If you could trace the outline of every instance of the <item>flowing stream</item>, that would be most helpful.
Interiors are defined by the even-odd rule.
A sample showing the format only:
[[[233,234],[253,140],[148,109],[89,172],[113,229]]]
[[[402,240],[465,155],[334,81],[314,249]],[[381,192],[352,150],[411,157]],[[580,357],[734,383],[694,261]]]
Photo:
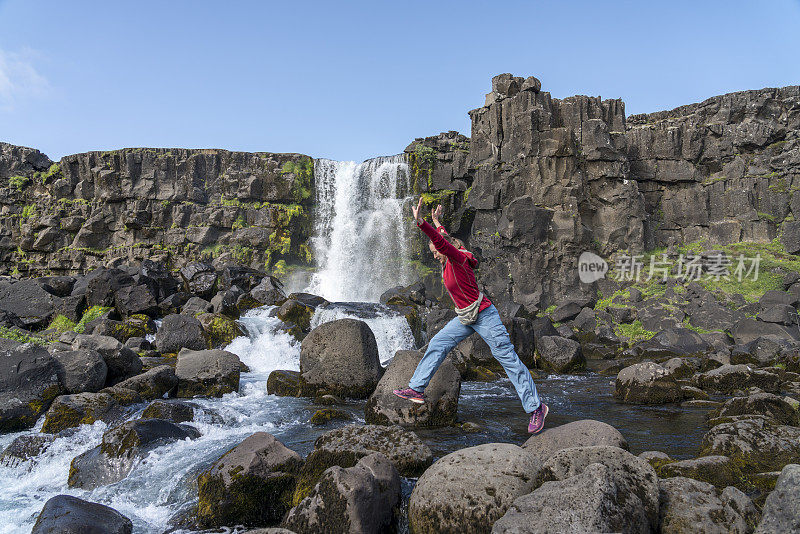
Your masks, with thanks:
[[[240,389],[219,399],[192,399],[195,409],[193,424],[201,432],[201,437],[160,446],[139,462],[125,480],[87,492],[66,486],[70,462],[74,457],[99,444],[107,425],[102,422],[81,426],[75,434],[57,439],[38,458],[14,465],[0,465],[0,534],[29,533],[37,515],[48,498],[63,493],[110,505],[134,521],[134,532],[153,534],[169,531],[176,517],[189,513],[197,501],[196,477],[226,451],[256,431],[267,431],[305,457],[313,448],[314,440],[322,433],[345,422],[334,422],[322,427],[310,426],[309,419],[318,408],[311,399],[270,396],[266,392],[266,380],[272,369],[299,369],[300,344],[279,328],[279,321],[269,316],[270,306],[248,311],[239,321],[248,334],[234,340],[226,349],[238,355],[251,371],[242,374]],[[366,321],[375,334],[381,361],[385,366],[397,350],[413,348],[414,340],[405,318],[376,303],[381,293],[390,287],[414,281],[408,266],[408,227],[401,213],[409,191],[408,169],[402,156],[372,159],[361,164],[320,160],[316,166],[319,211],[314,246],[320,266],[306,290],[326,297],[332,304],[319,308],[312,319],[313,326],[344,317],[355,317]],[[554,425],[585,418],[601,419],[619,428],[629,441],[633,452],[651,449],[663,450],[678,459],[693,456],[704,430],[704,410],[694,408],[621,406],[613,401],[611,379],[590,372],[582,375],[551,375],[536,382],[553,411],[547,422]],[[488,383],[463,383],[458,418],[476,423],[480,430],[469,434],[455,427],[418,431],[437,457],[462,447],[497,441],[524,443],[526,419],[508,379]],[[351,422],[363,423],[365,401],[349,401],[341,408],[350,414]],[[41,421],[30,431],[0,435],[0,451],[19,435],[39,432]],[[132,407],[127,419],[138,418],[146,404]],[[406,481],[406,496],[414,481]]]

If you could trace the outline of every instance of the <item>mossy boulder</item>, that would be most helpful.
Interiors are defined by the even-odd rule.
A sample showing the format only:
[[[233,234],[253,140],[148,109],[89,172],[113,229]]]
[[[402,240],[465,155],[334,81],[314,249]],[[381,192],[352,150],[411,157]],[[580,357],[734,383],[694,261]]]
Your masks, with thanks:
[[[192,404],[186,402],[171,400],[163,400],[159,399],[151,402],[141,414],[141,419],[161,419],[176,423],[192,421],[194,416],[194,408]]]
[[[325,408],[316,411],[311,417],[310,422],[313,425],[323,425],[331,421],[341,421],[350,420],[352,416],[347,412],[342,410],[329,408]]]
[[[210,397],[220,397],[226,393],[238,391],[241,368],[241,362],[235,354],[223,350],[213,349],[196,351],[183,348],[179,353],[175,370],[175,374],[178,379],[176,397],[189,398],[197,396]]]
[[[133,530],[132,522],[126,517],[110,507],[97,503],[90,502],[70,495],[57,495],[47,501],[39,514],[30,534],[79,533],[131,534]]]
[[[701,445],[701,455],[722,455],[730,457],[743,472],[747,473],[780,470],[786,464],[800,462],[800,428],[780,424],[773,419],[762,416],[751,416],[714,426],[704,435]]]
[[[275,370],[270,373],[267,382],[267,393],[279,396],[291,396],[293,397],[300,396],[300,375],[299,371],[283,370]]]
[[[694,380],[697,386],[706,391],[718,393],[731,393],[748,389],[752,387],[757,387],[765,391],[775,393],[779,392],[781,380],[777,374],[764,370],[752,368],[744,363],[735,365],[725,365],[709,371],[695,375]]]
[[[138,419],[126,422],[105,432],[100,445],[78,456],[71,462],[68,480],[69,486],[89,490],[125,479],[137,461],[159,446],[179,440],[199,438],[199,432],[191,426],[181,425],[158,419]]]
[[[667,369],[653,362],[643,362],[626,367],[619,372],[616,379],[614,397],[625,403],[638,404],[659,404],[677,402],[683,397],[677,382]]]
[[[680,477],[686,477],[712,484],[720,488],[724,488],[728,486],[735,486],[743,489],[748,485],[744,474],[737,463],[725,456],[712,455],[686,460],[664,462],[655,467],[657,473],[661,478]]]
[[[298,532],[323,532],[331,534],[370,533],[387,532],[392,530],[395,510],[400,503],[401,487],[400,477],[396,469],[388,459],[379,453],[373,453],[359,460],[355,466],[349,468],[331,467],[325,471],[311,493],[289,512],[281,525]]]
[[[539,434],[529,438],[522,446],[528,453],[533,455],[543,462],[560,450],[571,447],[586,446],[611,446],[618,447],[624,450],[628,450],[629,446],[623,435],[614,427],[604,422],[586,419],[572,422],[559,426],[547,428]]]
[[[216,348],[220,348],[228,345],[237,337],[245,335],[241,328],[235,320],[227,315],[216,313],[203,313],[196,316],[200,322],[211,347]]]
[[[691,534],[703,532],[752,532],[759,518],[759,511],[749,497],[735,487],[717,488],[710,484],[686,477],[673,477],[659,481],[660,508],[659,513],[661,527],[658,531],[667,534]]]
[[[186,314],[172,314],[163,318],[161,326],[156,334],[155,341],[155,345],[158,351],[162,353],[178,352],[182,349],[200,350],[208,348],[208,341],[203,326],[197,318]]]
[[[96,393],[83,393],[71,395],[64,395],[57,397],[45,414],[45,420],[42,427],[42,433],[57,433],[63,430],[85,424],[93,424],[96,420],[110,421],[122,415],[122,408],[112,395],[102,392]]]
[[[290,508],[297,477],[302,461],[297,453],[287,448],[272,435],[264,432],[257,432],[226,453],[210,468],[198,477],[198,516],[201,523],[208,527],[240,524],[246,526],[264,526],[278,523]]]
[[[454,424],[456,420],[461,383],[461,376],[450,358],[446,358],[434,375],[425,391],[426,400],[425,404],[415,404],[395,396],[392,390],[406,388],[422,356],[421,351],[398,351],[365,406],[365,419],[367,423],[383,425],[399,425],[410,428],[443,426]]]
[[[490,443],[456,451],[441,458],[425,471],[418,481],[411,495],[408,507],[409,527],[413,533],[468,532],[489,532],[493,523],[502,516],[516,499],[534,490],[537,473],[541,465],[537,459],[516,445],[504,443]]]
[[[278,309],[276,313],[277,317],[286,323],[297,326],[304,332],[308,332],[311,328],[310,323],[314,312],[314,308],[293,299],[287,299]]]
[[[46,411],[56,397],[64,391],[58,376],[58,363],[44,348],[30,344],[22,344],[8,340],[2,340],[0,347],[0,432],[20,430],[33,426],[41,415]]]
[[[800,426],[800,414],[798,401],[790,397],[784,397],[769,393],[757,393],[744,397],[735,397],[728,400],[717,410],[709,414],[709,418],[718,418],[752,414],[770,417],[782,424],[793,426]]]
[[[161,365],[119,383],[116,386],[137,392],[144,399],[154,399],[162,397],[173,392],[178,384],[178,379],[173,368],[166,365]]]

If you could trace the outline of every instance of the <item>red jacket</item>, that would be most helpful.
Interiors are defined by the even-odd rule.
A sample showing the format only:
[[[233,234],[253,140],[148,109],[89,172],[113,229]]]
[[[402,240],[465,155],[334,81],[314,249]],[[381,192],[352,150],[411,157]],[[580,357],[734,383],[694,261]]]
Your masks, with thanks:
[[[480,293],[473,269],[477,267],[478,261],[472,253],[463,248],[457,249],[444,238],[442,234],[448,235],[443,226],[439,227],[438,231],[425,220],[417,226],[429,237],[437,251],[444,255],[447,259],[442,272],[443,282],[457,308],[463,308],[474,302],[478,297]],[[485,295],[478,309],[482,311],[492,304]]]

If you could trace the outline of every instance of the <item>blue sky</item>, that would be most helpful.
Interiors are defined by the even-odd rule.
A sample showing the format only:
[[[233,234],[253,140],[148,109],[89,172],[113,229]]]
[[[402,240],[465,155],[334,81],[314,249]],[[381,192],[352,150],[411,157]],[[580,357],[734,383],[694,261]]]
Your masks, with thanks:
[[[794,0],[761,1],[581,2],[432,2],[252,2],[160,1],[112,2],[0,0],[0,140],[41,149],[54,159],[70,153],[134,146],[212,147],[252,151],[299,152],[318,157],[358,160],[401,151],[414,138],[454,129],[469,135],[468,110],[481,106],[493,75],[507,71],[520,76],[536,75],[555,97],[585,94],[625,99],[628,114],[668,109],[719,94],[739,90],[800,84],[800,2]]]

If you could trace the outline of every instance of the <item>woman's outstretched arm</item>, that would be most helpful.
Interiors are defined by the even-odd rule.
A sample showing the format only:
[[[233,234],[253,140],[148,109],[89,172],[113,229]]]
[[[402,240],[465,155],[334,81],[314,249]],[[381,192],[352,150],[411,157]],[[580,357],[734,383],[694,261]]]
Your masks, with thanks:
[[[430,239],[437,251],[445,256],[449,259],[459,264],[464,264],[467,260],[467,256],[451,244],[432,226],[425,221],[421,213],[422,201],[421,197],[416,208],[412,207],[412,212],[417,225]]]
[[[436,208],[431,211],[432,220],[438,232],[444,235],[449,235],[447,231],[444,226],[440,223],[440,219],[443,209],[440,203]]]

